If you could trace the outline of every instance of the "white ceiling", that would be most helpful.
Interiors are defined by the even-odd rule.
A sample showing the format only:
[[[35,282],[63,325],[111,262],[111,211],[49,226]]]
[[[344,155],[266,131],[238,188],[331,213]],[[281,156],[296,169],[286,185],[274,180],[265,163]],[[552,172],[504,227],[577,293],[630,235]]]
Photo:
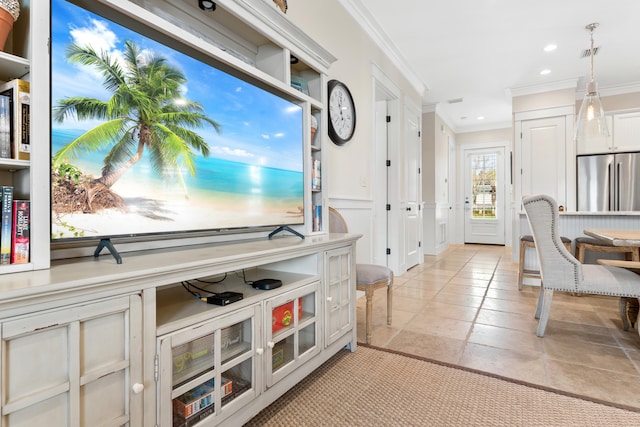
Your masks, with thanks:
[[[344,6],[378,42],[386,45],[392,59],[398,61],[418,89],[424,87],[423,110],[435,109],[456,132],[462,132],[511,126],[511,94],[535,93],[555,88],[577,87],[579,97],[583,95],[589,72],[589,59],[579,57],[590,46],[589,33],[584,26],[597,21],[599,26],[594,33],[595,46],[598,50],[595,59],[595,74],[601,95],[637,92],[640,99],[640,0],[632,0],[455,0],[341,0]],[[552,42],[558,46],[554,52],[544,52],[543,48]],[[544,68],[552,71],[545,76],[539,74]],[[464,101],[457,103],[448,102],[460,98]]]

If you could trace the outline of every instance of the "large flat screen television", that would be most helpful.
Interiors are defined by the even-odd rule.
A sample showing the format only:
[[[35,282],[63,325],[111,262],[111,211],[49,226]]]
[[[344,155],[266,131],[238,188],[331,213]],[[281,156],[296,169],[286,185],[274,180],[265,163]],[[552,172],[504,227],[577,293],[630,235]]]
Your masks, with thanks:
[[[65,0],[51,0],[51,67],[52,241],[156,235],[178,233],[235,232],[304,223],[303,144],[303,108],[285,94],[222,69],[218,62],[187,45],[154,36],[152,30],[114,22],[110,13],[100,15]]]

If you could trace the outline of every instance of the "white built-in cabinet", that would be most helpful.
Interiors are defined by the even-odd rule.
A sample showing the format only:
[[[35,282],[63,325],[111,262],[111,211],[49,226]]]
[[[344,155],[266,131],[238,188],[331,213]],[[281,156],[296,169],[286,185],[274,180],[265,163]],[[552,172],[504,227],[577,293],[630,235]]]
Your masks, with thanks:
[[[300,105],[304,112],[304,140],[305,226],[292,227],[305,236],[327,233],[326,219],[328,206],[326,164],[327,115],[326,111],[327,69],[337,59],[288,20],[270,0],[216,0],[216,11],[212,13],[201,11],[196,0],[71,0],[77,4],[119,22],[131,18],[154,33],[173,38],[183,45],[209,57],[217,64],[239,77],[267,87]],[[15,198],[31,200],[30,264],[0,265],[0,275],[16,272],[48,268],[51,260],[60,257],[50,245],[50,188],[47,184],[50,180],[50,127],[49,70],[50,66],[49,35],[50,1],[21,0],[22,11],[13,32],[6,52],[0,52],[0,81],[18,78],[29,81],[31,88],[30,127],[31,153],[30,160],[0,159],[0,185],[14,186]],[[303,78],[308,85],[305,93],[291,87],[292,79]],[[74,255],[92,255],[96,244],[88,244],[86,248],[74,249]],[[120,244],[118,251],[136,250],[141,246]],[[311,134],[312,121],[317,124],[316,132]],[[314,166],[322,175],[313,177]]]
[[[291,23],[270,0],[218,0],[213,15],[199,10],[197,0],[71,0],[111,19],[133,20],[153,33],[168,36],[236,74],[298,103],[306,114],[304,139],[305,173],[305,226],[297,229],[306,239],[283,234],[267,240],[265,233],[198,239],[197,244],[185,240],[123,243],[117,247],[122,256],[122,265],[109,255],[93,258],[95,244],[71,253],[50,246],[50,172],[49,35],[50,1],[21,0],[22,14],[14,29],[12,50],[0,53],[0,80],[22,78],[31,82],[31,155],[29,160],[0,159],[0,184],[14,186],[19,195],[32,201],[30,264],[0,266],[0,426],[185,426],[242,425],[341,349],[356,350],[355,293],[355,243],[359,235],[327,234],[326,151],[323,146],[327,137],[326,89],[328,68],[335,58]],[[241,292],[243,299],[223,306],[208,303],[185,290],[185,283],[198,283],[207,279],[209,292]],[[187,397],[204,389],[210,386],[209,403],[192,416],[186,416]],[[249,281],[266,277],[282,280],[282,287],[266,291],[252,288]],[[305,78],[309,90],[304,93],[290,86],[294,78]],[[311,179],[314,163],[320,163],[320,181]],[[317,122],[317,131],[312,136],[311,121]]]
[[[640,111],[635,111],[631,112],[618,112],[609,114],[605,116],[610,136],[605,140],[596,140],[595,142],[585,141],[577,141],[576,151],[578,155],[591,154],[616,153],[640,151]]]
[[[134,294],[39,311],[37,306],[30,309],[34,312],[5,319],[0,323],[2,336],[1,359],[2,380],[0,394],[2,405],[1,426],[104,426],[142,425],[143,418],[142,393],[144,389],[142,377],[142,308],[140,295]]]

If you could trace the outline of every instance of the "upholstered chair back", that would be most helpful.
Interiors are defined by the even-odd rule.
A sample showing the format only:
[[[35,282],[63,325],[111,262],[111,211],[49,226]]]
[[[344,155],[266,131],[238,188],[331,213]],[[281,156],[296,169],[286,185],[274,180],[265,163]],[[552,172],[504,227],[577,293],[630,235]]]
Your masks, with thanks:
[[[544,288],[570,292],[577,291],[579,285],[583,280],[582,264],[567,250],[561,240],[558,223],[559,219],[558,207],[554,199],[545,195],[536,195],[523,198],[523,203],[534,239],[538,256],[543,284]]]

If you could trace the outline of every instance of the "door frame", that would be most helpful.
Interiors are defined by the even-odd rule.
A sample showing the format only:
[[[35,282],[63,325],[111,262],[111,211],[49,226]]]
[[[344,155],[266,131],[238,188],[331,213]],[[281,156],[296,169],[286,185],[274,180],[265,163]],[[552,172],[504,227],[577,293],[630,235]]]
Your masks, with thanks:
[[[401,219],[399,212],[400,199],[397,191],[392,191],[400,187],[400,171],[399,162],[401,158],[400,148],[401,110],[400,106],[401,90],[376,64],[372,64],[373,108],[374,113],[375,145],[373,152],[372,172],[375,183],[373,193],[373,231],[372,235],[373,255],[373,263],[387,266],[401,275],[401,250],[404,246],[400,234],[400,223]],[[387,123],[386,118],[377,113],[381,103],[386,105],[386,114],[392,117],[391,122]],[[391,253],[387,255],[387,248],[391,248]],[[387,203],[391,206],[391,210],[386,209]],[[390,160],[390,167],[385,163]],[[380,130],[385,128],[386,132]]]

